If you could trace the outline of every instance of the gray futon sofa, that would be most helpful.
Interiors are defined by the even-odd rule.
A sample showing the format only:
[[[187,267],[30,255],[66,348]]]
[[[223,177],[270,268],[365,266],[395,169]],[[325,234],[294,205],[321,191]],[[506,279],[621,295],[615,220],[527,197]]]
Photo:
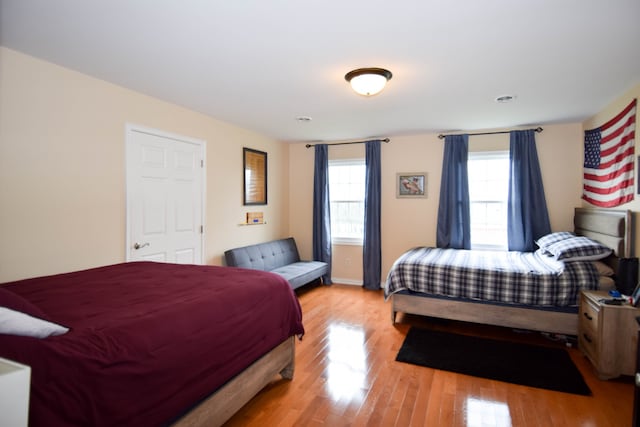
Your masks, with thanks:
[[[269,271],[283,276],[294,289],[321,278],[328,273],[328,264],[320,261],[301,261],[295,241],[292,237],[228,250],[226,250],[225,257],[227,266]]]

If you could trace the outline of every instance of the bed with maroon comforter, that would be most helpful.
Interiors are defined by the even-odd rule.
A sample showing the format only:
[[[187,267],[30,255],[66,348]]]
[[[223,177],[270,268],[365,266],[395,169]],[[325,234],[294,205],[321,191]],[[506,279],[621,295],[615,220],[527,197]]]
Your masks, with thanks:
[[[261,271],[223,267],[134,262],[51,276],[24,280],[3,285],[1,289],[23,298],[43,312],[49,320],[70,329],[66,334],[41,339],[23,336],[0,334],[0,356],[31,366],[32,371],[30,425],[139,426],[167,425],[287,338],[304,333],[300,306],[289,284],[279,276]]]

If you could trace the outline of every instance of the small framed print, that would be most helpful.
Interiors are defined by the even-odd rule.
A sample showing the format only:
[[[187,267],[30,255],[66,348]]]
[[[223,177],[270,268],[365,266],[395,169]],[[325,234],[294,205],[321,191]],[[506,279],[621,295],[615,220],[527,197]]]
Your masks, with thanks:
[[[427,198],[427,172],[412,172],[410,173],[396,173],[396,198]]]

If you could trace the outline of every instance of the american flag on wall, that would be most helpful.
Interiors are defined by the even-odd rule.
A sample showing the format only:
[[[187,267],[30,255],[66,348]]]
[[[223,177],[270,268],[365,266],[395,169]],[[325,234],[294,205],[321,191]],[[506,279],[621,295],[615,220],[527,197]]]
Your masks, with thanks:
[[[614,207],[634,200],[634,179],[635,117],[637,100],[635,99],[622,112],[599,128],[585,131],[584,156],[583,199],[594,205],[602,207]]]

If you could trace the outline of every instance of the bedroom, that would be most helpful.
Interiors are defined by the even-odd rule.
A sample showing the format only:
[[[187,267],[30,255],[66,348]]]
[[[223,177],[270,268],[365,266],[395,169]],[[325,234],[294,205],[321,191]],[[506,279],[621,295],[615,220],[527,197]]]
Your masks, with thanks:
[[[4,208],[0,224],[0,282],[75,270],[120,262],[125,259],[125,200],[124,129],[128,122],[207,141],[207,194],[205,212],[205,263],[222,266],[222,254],[226,249],[291,235],[295,236],[303,258],[311,258],[311,200],[313,152],[302,142],[286,143],[257,131],[231,124],[189,108],[91,76],[6,46],[3,42],[0,52],[0,204]],[[383,277],[397,257],[410,246],[435,243],[435,226],[443,144],[437,137],[440,130],[412,131],[403,129],[386,135],[393,141],[383,146],[383,217],[402,220],[385,222],[383,230]],[[614,93],[603,94],[605,101],[584,118],[543,124],[544,132],[536,135],[552,228],[556,230],[571,229],[573,208],[581,205],[583,130],[594,127],[611,117],[632,99],[640,97],[640,82],[636,78]],[[244,146],[269,152],[269,203],[262,208],[268,224],[254,227],[238,227],[248,209],[242,205],[242,150]],[[414,200],[396,199],[392,185],[396,172],[428,171],[428,198]],[[347,283],[361,281],[360,255],[347,248],[336,248],[333,277]],[[503,137],[477,137],[470,142],[485,150],[504,146],[509,140]],[[350,93],[341,69],[337,74],[346,102],[357,95]],[[383,95],[393,94],[393,84],[401,85],[403,75],[397,72]],[[623,208],[640,211],[640,202],[636,200]],[[358,154],[346,149],[335,155],[351,157]],[[377,99],[354,99],[359,104]],[[479,125],[468,130],[487,130]],[[352,139],[331,136],[330,140]],[[511,125],[489,127],[499,130]],[[353,135],[357,140],[369,135]],[[307,113],[294,111],[290,115]]]

